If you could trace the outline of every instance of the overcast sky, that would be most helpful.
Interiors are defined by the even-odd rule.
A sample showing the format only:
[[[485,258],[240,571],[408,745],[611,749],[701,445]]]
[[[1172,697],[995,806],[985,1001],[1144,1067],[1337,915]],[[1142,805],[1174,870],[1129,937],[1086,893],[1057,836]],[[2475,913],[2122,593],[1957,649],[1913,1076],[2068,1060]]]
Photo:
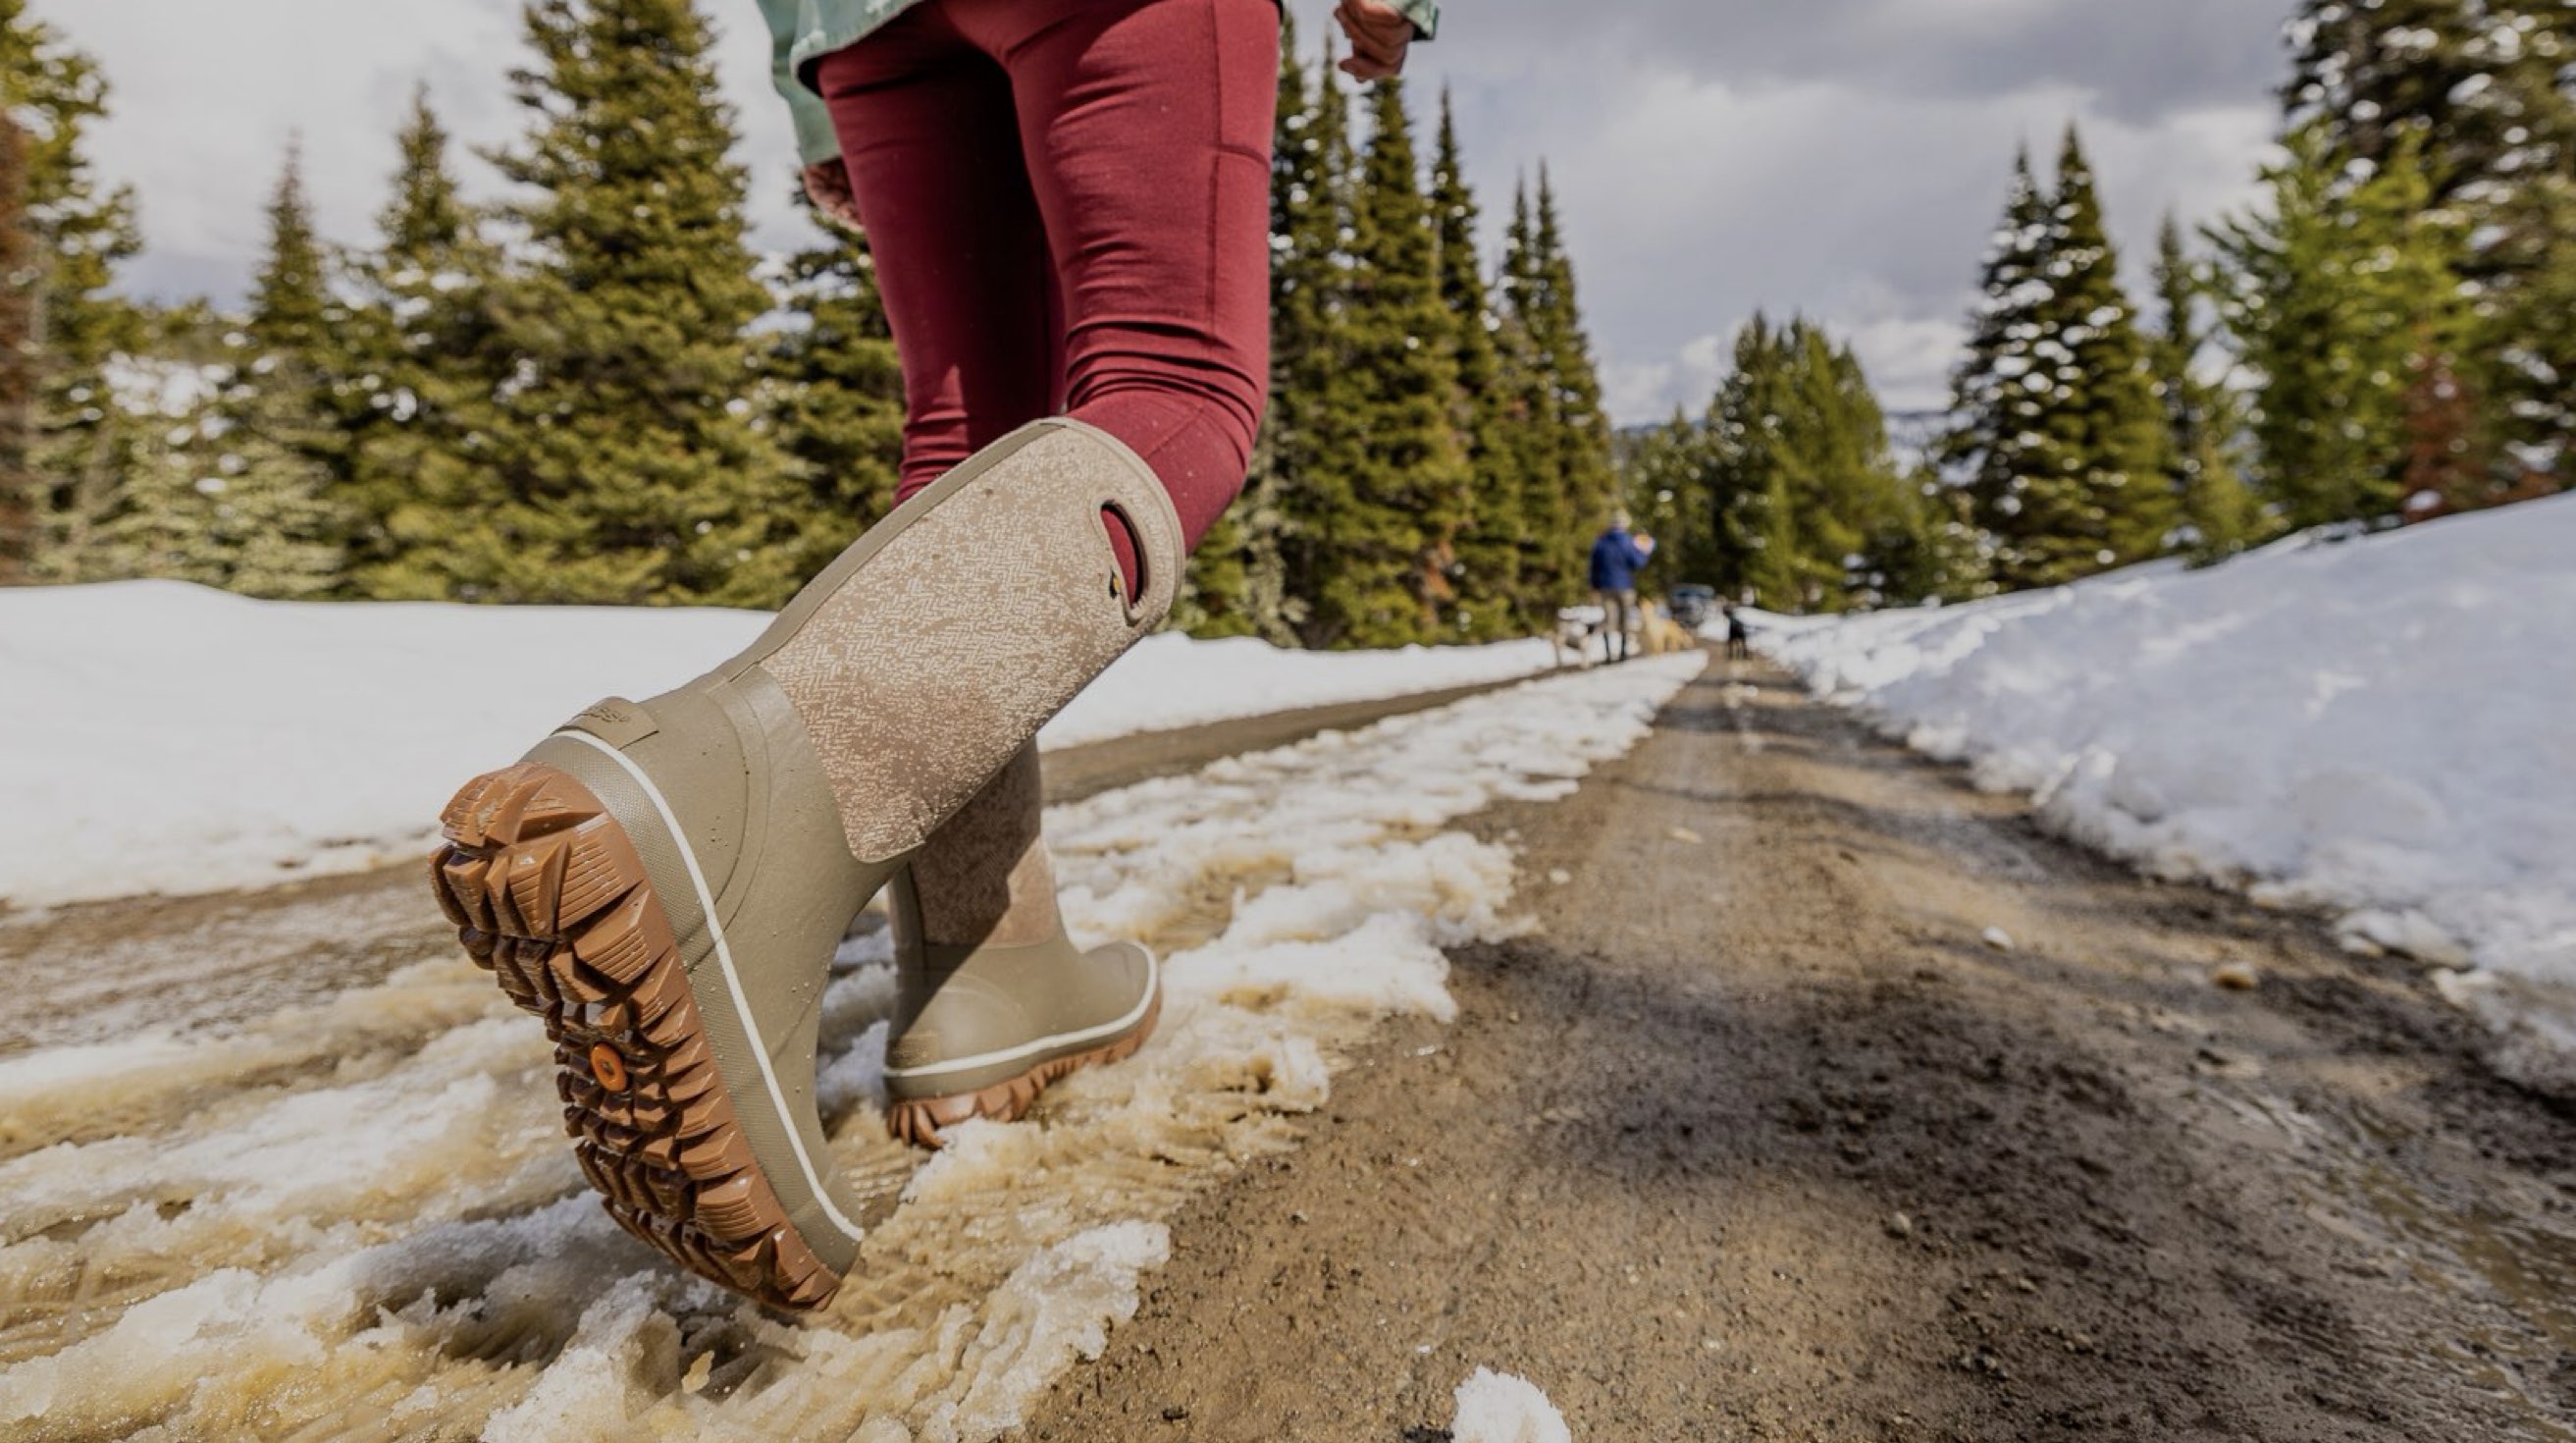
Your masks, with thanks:
[[[1577,6],[1562,0],[1449,0],[1441,42],[1417,51],[1416,80],[1453,86],[1471,175],[1497,224],[1516,173],[1551,165],[1614,414],[1633,422],[1704,403],[1734,330],[1755,307],[1807,311],[1851,336],[1892,407],[1939,405],[1982,247],[2000,208],[2013,146],[2026,138],[2047,157],[2070,118],[2084,127],[2133,276],[2166,208],[2193,222],[2245,201],[2273,124],[2288,0],[1632,0]],[[31,8],[104,62],[116,110],[95,145],[100,169],[139,188],[149,253],[128,272],[132,288],[151,295],[239,297],[260,245],[261,209],[289,134],[300,133],[321,226],[333,240],[363,242],[394,162],[392,136],[415,84],[425,80],[452,127],[472,145],[506,143],[520,128],[504,76],[520,56],[517,0],[32,0]],[[702,0],[721,28],[721,63],[754,169],[756,241],[784,248],[802,237],[786,195],[793,159],[783,112],[766,87],[766,41],[752,0]],[[1310,42],[1324,27],[1325,0],[1293,0]]]

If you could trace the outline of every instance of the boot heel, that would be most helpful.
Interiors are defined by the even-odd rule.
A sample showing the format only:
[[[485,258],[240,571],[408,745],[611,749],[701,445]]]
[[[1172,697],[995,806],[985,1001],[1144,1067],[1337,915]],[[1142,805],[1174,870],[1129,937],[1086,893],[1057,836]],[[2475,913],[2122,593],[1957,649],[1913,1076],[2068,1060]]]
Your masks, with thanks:
[[[778,1307],[802,1310],[827,1306],[842,1281],[804,1243],[754,1157],[716,1064],[673,932],[634,844],[606,806],[575,778],[551,766],[523,763],[477,778],[458,793],[441,817],[446,843],[431,860],[431,888],[472,960],[493,973],[510,1000],[542,1019],[556,1048],[556,1086],[581,1170],[619,1225],[690,1271]]]

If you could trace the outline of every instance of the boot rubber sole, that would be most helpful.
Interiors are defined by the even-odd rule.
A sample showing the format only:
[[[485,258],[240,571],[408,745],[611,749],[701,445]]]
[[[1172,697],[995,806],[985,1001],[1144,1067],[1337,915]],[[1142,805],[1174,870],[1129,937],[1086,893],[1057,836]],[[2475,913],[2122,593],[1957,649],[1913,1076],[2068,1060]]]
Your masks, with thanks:
[[[826,1307],[842,1281],[803,1241],[753,1154],[714,1058],[672,929],[632,840],[597,797],[567,773],[541,764],[522,763],[468,782],[441,815],[446,844],[431,858],[432,889],[474,963],[492,972],[512,1002],[542,1019],[555,1045],[558,1093],[580,1168],[619,1225],[689,1271],[773,1306],[800,1311]]]
[[[1085,1067],[1117,1063],[1135,1055],[1155,1030],[1163,1000],[1162,985],[1158,970],[1154,995],[1140,1021],[1128,1032],[1098,1047],[1044,1061],[1017,1075],[981,1089],[938,1097],[897,1100],[889,1105],[887,1124],[894,1137],[933,1151],[945,1145],[941,1130],[977,1118],[1009,1123],[1025,1116],[1048,1086]]]

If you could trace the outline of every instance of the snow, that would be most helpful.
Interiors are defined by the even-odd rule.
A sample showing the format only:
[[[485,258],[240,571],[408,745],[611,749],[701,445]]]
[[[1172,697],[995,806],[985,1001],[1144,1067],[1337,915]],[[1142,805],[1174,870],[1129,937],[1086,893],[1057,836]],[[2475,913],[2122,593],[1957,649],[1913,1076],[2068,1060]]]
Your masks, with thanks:
[[[1541,1389],[1522,1378],[1480,1367],[1455,1393],[1456,1415],[1450,1431],[1455,1443],[1572,1443],[1571,1429]]]
[[[1926,754],[1970,763],[1981,786],[2033,793],[2046,824],[2157,875],[2245,887],[2262,902],[2329,911],[2352,942],[2559,988],[2576,984],[2576,620],[2576,498],[2566,496],[2350,541],[2306,535],[2205,571],[2155,564],[2048,591],[1832,622],[1765,618],[1756,645],[1801,673],[1816,693],[1860,707]]]
[[[76,1038],[0,1065],[0,1137],[25,1144],[0,1165],[1,1303],[89,1298],[0,1371],[0,1435],[105,1436],[150,1419],[154,1437],[319,1436],[341,1417],[387,1413],[411,1436],[573,1439],[847,1437],[874,1443],[992,1438],[1020,1425],[1066,1367],[1098,1355],[1172,1245],[1164,1220],[1192,1194],[1295,1142],[1291,1119],[1325,1105],[1338,1067],[1382,1015],[1452,1015],[1443,947],[1516,934],[1512,853],[1450,826],[1494,801],[1556,799],[1645,736],[1654,714],[1703,664],[1696,654],[1563,674],[1052,808],[1046,821],[1068,924],[1080,940],[1133,937],[1167,959],[1164,1019],[1135,1059],[1059,1083],[1035,1121],[969,1124],[928,1164],[885,1134],[881,1066],[893,990],[881,940],[845,945],[824,999],[822,1068],[832,1162],[875,1202],[864,1276],[821,1318],[785,1323],[664,1265],[617,1230],[582,1188],[562,1132],[544,1032],[453,951],[314,1005],[222,1026]],[[1564,1425],[1526,1383],[1479,1377],[1460,1393],[1460,1439],[1559,1441]]]
[[[141,893],[219,890],[376,865],[424,853],[435,817],[456,785],[517,755],[567,716],[605,695],[647,696],[685,681],[750,642],[768,618],[748,611],[476,607],[435,604],[261,602],[176,582],[133,583],[0,591],[0,812],[20,821],[0,838],[0,904],[27,906]],[[1248,638],[1208,643],[1168,634],[1146,639],[1045,731],[1042,746],[1064,747],[1143,731],[1527,676],[1554,663],[1548,642],[1343,654],[1287,652]]]

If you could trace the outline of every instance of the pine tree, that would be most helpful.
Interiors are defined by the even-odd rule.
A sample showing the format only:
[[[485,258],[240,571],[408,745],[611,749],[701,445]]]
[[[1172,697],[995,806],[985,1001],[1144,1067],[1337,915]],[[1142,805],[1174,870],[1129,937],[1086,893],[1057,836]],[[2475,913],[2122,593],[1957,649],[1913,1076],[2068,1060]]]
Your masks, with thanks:
[[[2167,424],[2166,477],[2186,533],[2185,546],[2203,561],[2224,558],[2260,537],[2254,502],[2230,454],[2230,440],[2238,426],[2231,395],[2223,388],[2200,379],[2195,369],[2209,339],[2197,320],[2204,298],[2202,281],[2187,253],[2179,223],[2169,214],[2161,229],[2154,278],[2161,310],[2161,323],[2150,339],[2150,367]]]
[[[1275,106],[1269,235],[1271,250],[1269,301],[1272,335],[1269,402],[1241,498],[1217,522],[1192,556],[1187,587],[1174,606],[1174,625],[1200,637],[1258,636],[1282,644],[1293,642],[1304,609],[1290,581],[1291,559],[1311,565],[1313,548],[1287,540],[1292,516],[1309,514],[1298,491],[1314,415],[1294,387],[1310,378],[1323,335],[1333,287],[1332,260],[1338,237],[1318,220],[1330,207],[1338,172],[1328,170],[1326,127],[1340,123],[1327,50],[1320,85],[1311,95],[1293,16],[1282,10],[1281,72]]]
[[[1469,503],[1456,537],[1455,594],[1448,631],[1464,640],[1492,640],[1515,634],[1523,526],[1513,491],[1492,484],[1508,453],[1508,399],[1504,393],[1489,296],[1477,250],[1478,207],[1465,173],[1450,95],[1443,87],[1430,198],[1435,235],[1441,305],[1453,320],[1450,336],[1459,396],[1451,418],[1471,477]]]
[[[261,528],[227,570],[225,584],[251,594],[290,597],[320,596],[341,588],[348,538],[357,528],[346,496],[347,436],[329,390],[349,312],[330,292],[323,247],[316,233],[302,177],[300,145],[292,144],[268,209],[268,237],[221,413],[229,427],[223,451],[228,467],[209,496],[224,521]]]
[[[1610,464],[1610,425],[1581,316],[1574,270],[1564,242],[1551,179],[1544,165],[1540,167],[1533,230],[1529,234],[1530,297],[1524,319],[1550,393],[1555,479],[1569,525],[1550,534],[1549,565],[1541,569],[1555,595],[1572,601],[1586,585],[1590,539],[1603,526],[1618,489]]]
[[[1324,522],[1331,561],[1313,598],[1309,644],[1375,647],[1428,641],[1439,635],[1441,610],[1448,601],[1452,541],[1463,517],[1469,479],[1450,411],[1457,385],[1450,315],[1441,307],[1433,228],[1421,184],[1401,82],[1387,79],[1374,88],[1371,131],[1353,198],[1348,296],[1340,341],[1345,371],[1318,465],[1338,480],[1347,500]]]
[[[1818,418],[1806,409],[1813,396],[1804,370],[1809,359],[1801,333],[1776,330],[1759,314],[1740,341],[1738,382],[1728,397],[1735,410],[1722,434],[1729,439],[1720,452],[1720,492],[1731,498],[1744,530],[1748,556],[1742,585],[1763,605],[1788,612],[1820,608],[1831,594],[1840,567],[1819,554],[1832,550],[1830,541],[1820,547],[1814,534],[1834,521],[1820,508],[1806,449]]]
[[[37,270],[26,210],[27,153],[24,133],[5,111],[0,109],[0,587],[23,581],[36,540],[35,484],[29,464],[34,431],[37,372],[33,290]]]
[[[140,315],[110,291],[116,267],[141,249],[130,190],[102,190],[91,171],[87,151],[88,128],[107,114],[108,86],[91,58],[65,45],[54,29],[27,16],[25,0],[0,0],[0,109],[9,112],[24,142],[24,187],[36,373],[28,463],[35,491],[23,503],[35,513],[33,573],[47,579],[86,579],[101,574],[87,553],[96,526],[115,506],[139,432],[117,403],[107,376],[112,357],[137,347],[143,334]]]
[[[1564,481],[1563,404],[1540,333],[1540,313],[1546,304],[1542,257],[1526,185],[1516,189],[1499,279],[1501,317],[1496,331],[1498,431],[1488,447],[1486,488],[1516,515],[1515,610],[1520,629],[1535,633],[1553,628],[1556,610],[1574,599],[1586,578],[1569,574],[1569,533],[1582,524],[1575,501]]]
[[[2474,28],[2471,0],[2303,0],[2290,28],[2296,58],[2282,98],[2294,122],[2324,121],[2334,146],[2373,164],[2386,160],[2409,135],[2420,145],[2436,135],[2444,147],[2458,147],[2454,157],[2428,157],[2450,177],[2443,188],[2469,183],[2481,168],[2476,153],[2492,150],[2498,140],[2480,116],[2484,108],[2465,104],[2485,74],[2470,52]]]
[[[188,581],[262,597],[296,599],[326,596],[340,580],[342,518],[325,492],[325,473],[297,443],[306,440],[313,423],[282,388],[264,386],[257,362],[274,357],[245,336],[241,326],[199,305],[162,317],[148,357],[131,361],[141,395],[134,403],[146,418],[125,456],[126,484],[91,540],[91,572],[104,576],[145,576]]]
[[[175,576],[265,597],[300,598],[327,595],[341,584],[349,519],[333,485],[340,435],[320,406],[322,360],[338,319],[293,147],[267,209],[268,238],[246,321],[224,338],[230,362],[218,402],[202,415],[188,440],[165,439],[147,452],[158,475],[134,488],[101,536],[126,554],[119,567],[134,574]]]
[[[796,512],[782,517],[776,544],[798,553],[790,570],[801,576],[821,570],[864,530],[892,511],[899,484],[904,413],[902,374],[878,288],[872,256],[862,238],[836,234],[825,243],[789,257],[777,301],[801,323],[781,330],[772,339],[765,369],[776,394],[771,409],[777,438],[800,470],[805,488]]]
[[[2287,138],[2287,158],[2263,173],[2271,194],[2266,212],[2224,222],[2209,233],[2219,258],[2219,310],[2256,381],[2250,425],[2258,450],[2257,492],[2284,524],[2293,527],[2392,518],[2403,505],[2413,430],[2439,387],[2425,383],[2427,374],[2457,374],[2451,356],[2468,318],[2455,267],[2463,244],[2456,228],[2428,209],[2431,185],[2412,145],[2401,145],[2374,173],[2355,183],[2351,162],[2324,128],[2308,125]]]
[[[2018,159],[2005,219],[1984,265],[1984,303],[1974,320],[1968,355],[1955,379],[1958,426],[1943,440],[1942,457],[1963,469],[1979,523],[1992,539],[1995,579],[2007,587],[2053,585],[2159,553],[2173,528],[2175,508],[2164,478],[2164,426],[2132,308],[2121,288],[2091,171],[2075,130],[2069,128],[2055,198],[2042,194],[2025,154]]]
[[[2289,30],[2296,50],[2293,76],[2282,94],[2290,129],[2316,125],[2337,149],[2372,167],[2388,163],[2401,147],[2412,146],[2431,183],[2430,202],[2491,212],[2532,181],[2571,175],[2569,147],[2576,139],[2576,89],[2565,76],[2576,55],[2576,19],[2559,0],[2303,0]]]
[[[1802,321],[1805,385],[1811,395],[1815,429],[1808,463],[1815,504],[1832,520],[1816,531],[1826,553],[1817,560],[1834,565],[1836,591],[1828,596],[1830,610],[1868,608],[1918,600],[1939,582],[1921,499],[1897,466],[1883,409],[1856,354],[1846,345],[1836,343],[1819,327]]]
[[[1939,442],[1940,459],[1961,471],[1978,527],[1997,538],[2018,535],[2039,459],[2049,373],[2040,350],[2044,339],[2042,307],[2055,293],[2048,269],[2052,205],[2035,177],[2027,148],[2017,154],[2004,214],[1982,265],[1980,306],[1972,318],[1966,353],[1953,378],[1955,424]],[[2018,547],[2002,568],[2013,583],[2022,580]]]
[[[1855,355],[1802,317],[1781,328],[1759,313],[1738,333],[1733,367],[1710,404],[1698,494],[1683,508],[1699,520],[1680,542],[1694,577],[1782,610],[1833,611],[1920,599],[1944,584],[1946,551],[1934,544],[1934,526],[1916,486],[1897,471],[1882,409]]]
[[[333,317],[324,271],[324,257],[303,185],[300,141],[290,141],[287,157],[267,210],[268,244],[255,276],[246,332],[251,343],[263,352],[310,357],[320,352]]]
[[[1708,431],[1679,407],[1667,421],[1623,439],[1614,459],[1624,503],[1640,526],[1660,542],[1648,569],[1661,585],[1704,580],[1718,574],[1712,556]]]
[[[2499,503],[2547,491],[2576,489],[2576,326],[2565,321],[2576,314],[2576,240],[2576,181],[2563,175],[2535,187],[2526,202],[2528,230],[2560,239],[2519,281],[2479,344],[2482,351],[2504,359],[2497,403],[2514,419],[2507,438],[2515,445],[2503,454],[2523,462],[2524,475],[2487,499]],[[2576,145],[2565,152],[2576,157]]]
[[[2054,580],[2153,557],[2164,550],[2177,518],[2174,498],[2165,486],[2165,431],[2133,305],[2123,289],[2091,167],[2076,129],[2070,125],[2064,142],[2049,250],[2052,294],[2041,314],[2046,336],[2065,351],[2049,406],[2058,478],[2080,503],[2083,522],[2070,546],[2062,535]],[[2096,542],[2088,565],[2083,547]]]
[[[769,303],[743,239],[744,173],[727,158],[734,136],[709,58],[707,28],[689,0],[534,0],[524,14],[541,67],[513,75],[535,128],[522,146],[497,158],[505,177],[537,193],[515,212],[536,260],[503,297],[503,340],[518,365],[500,392],[492,458],[502,497],[484,523],[448,550],[458,592],[490,600],[777,605],[798,582],[790,551],[769,545],[771,518],[795,505],[796,466],[763,429],[753,402],[750,326]]]
[[[1347,96],[1336,76],[1329,39],[1312,76],[1295,60],[1292,29],[1283,40],[1283,66],[1274,140],[1271,399],[1262,444],[1244,506],[1246,532],[1238,546],[1246,572],[1247,620],[1270,640],[1312,645],[1330,639],[1315,604],[1337,559],[1331,533],[1336,517],[1351,503],[1350,478],[1336,469],[1335,455],[1349,429],[1340,394],[1349,381],[1344,360],[1352,170]]]
[[[2482,475],[2468,475],[2470,463],[2451,453],[2435,469],[2444,506],[2486,504],[2545,488],[2533,465],[2554,467],[2556,486],[2576,485],[2576,340],[2551,278],[2576,263],[2576,234],[2564,222],[2576,199],[2576,11],[2558,0],[2304,0],[2291,30],[2298,47],[2295,75],[2283,95],[2290,129],[2316,128],[2330,147],[2367,167],[2386,167],[2407,147],[2428,182],[2426,205],[2460,226],[2464,243],[2455,264],[2476,288],[2472,309],[2477,328],[2458,367],[2435,367],[2420,377],[2419,419],[2443,412],[2446,435],[2486,435]]]
[[[493,394],[510,367],[500,348],[495,304],[502,268],[498,248],[481,236],[479,214],[465,201],[447,160],[449,138],[422,89],[398,138],[400,159],[390,196],[378,215],[379,244],[352,267],[357,304],[352,310],[333,411],[346,437],[346,491],[355,513],[350,558],[354,591],[381,599],[441,599],[455,593],[448,556],[461,535],[480,527],[502,498],[490,461]]]

